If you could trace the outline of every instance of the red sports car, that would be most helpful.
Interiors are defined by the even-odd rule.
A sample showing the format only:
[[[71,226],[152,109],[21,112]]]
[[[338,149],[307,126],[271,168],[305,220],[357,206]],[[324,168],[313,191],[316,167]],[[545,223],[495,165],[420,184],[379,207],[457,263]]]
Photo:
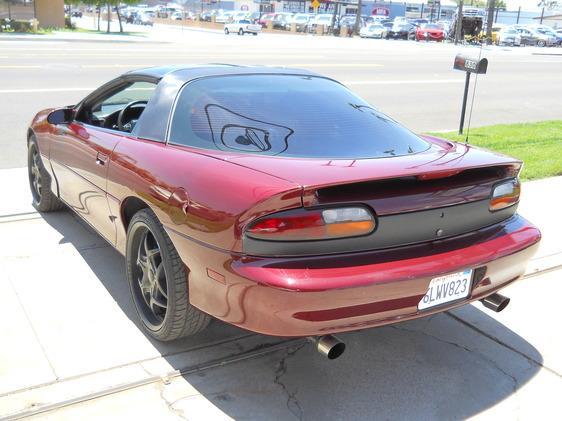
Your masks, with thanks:
[[[201,331],[213,317],[252,331],[279,336],[307,336],[328,341],[332,333],[361,329],[422,317],[478,300],[499,311],[509,301],[495,292],[521,277],[540,240],[540,231],[516,213],[520,190],[518,160],[464,144],[413,134],[334,80],[305,71],[277,68],[210,65],[189,67],[159,67],[129,72],[97,89],[73,107],[44,110],[36,115],[28,131],[29,175],[34,204],[41,212],[69,207],[126,257],[127,276],[138,315],[148,333],[161,340],[171,340]],[[344,348],[328,346],[333,358]]]
[[[420,26],[416,29],[416,40],[419,41],[425,40],[428,41],[432,40],[439,41],[443,41],[445,38],[445,32],[443,28],[437,24],[427,23],[429,24],[424,24]]]

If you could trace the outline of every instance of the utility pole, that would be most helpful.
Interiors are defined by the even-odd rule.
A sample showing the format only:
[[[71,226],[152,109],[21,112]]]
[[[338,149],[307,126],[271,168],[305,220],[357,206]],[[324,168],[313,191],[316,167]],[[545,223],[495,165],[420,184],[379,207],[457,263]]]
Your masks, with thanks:
[[[491,45],[492,43],[492,29],[494,21],[495,1],[496,0],[488,0],[488,11],[487,20],[486,41],[487,45]]]
[[[362,0],[358,0],[357,8],[355,25],[354,30],[354,34],[358,36],[360,32],[361,26],[361,18],[362,4]]]
[[[455,44],[457,44],[460,40],[461,42],[462,32],[463,10],[463,0],[460,0],[459,2],[457,15],[457,19],[455,29]]]

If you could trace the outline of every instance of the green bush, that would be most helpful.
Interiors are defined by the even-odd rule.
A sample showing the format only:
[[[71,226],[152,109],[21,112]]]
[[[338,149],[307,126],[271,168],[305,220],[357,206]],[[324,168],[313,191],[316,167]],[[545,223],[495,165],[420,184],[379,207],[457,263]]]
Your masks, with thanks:
[[[75,23],[74,25],[71,21],[71,20],[70,16],[65,16],[65,28],[68,29],[76,29]]]

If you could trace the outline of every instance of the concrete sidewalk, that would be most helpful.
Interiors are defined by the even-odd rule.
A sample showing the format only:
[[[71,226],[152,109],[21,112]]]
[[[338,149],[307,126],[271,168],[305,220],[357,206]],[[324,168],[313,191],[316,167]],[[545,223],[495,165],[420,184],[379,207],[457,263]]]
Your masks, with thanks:
[[[562,191],[562,177],[524,183],[520,213],[538,225],[544,235],[540,250],[529,266],[528,278],[504,290],[513,299],[508,309],[496,315],[475,304],[417,321],[342,335],[349,347],[344,356],[333,363],[323,359],[301,341],[291,342],[253,334],[215,321],[206,333],[168,345],[148,339],[139,328],[125,279],[123,258],[68,211],[39,216],[31,206],[25,169],[0,170],[0,186],[4,199],[0,206],[0,287],[3,293],[0,358],[0,417],[32,415],[48,419],[121,419],[125,418],[182,419],[273,419],[363,419],[382,418],[404,419],[465,418],[473,416],[484,418],[560,419],[562,412],[562,337],[546,321],[555,319],[561,286],[562,230],[555,208],[549,206],[553,191]],[[257,352],[254,358],[239,359],[249,352]]]

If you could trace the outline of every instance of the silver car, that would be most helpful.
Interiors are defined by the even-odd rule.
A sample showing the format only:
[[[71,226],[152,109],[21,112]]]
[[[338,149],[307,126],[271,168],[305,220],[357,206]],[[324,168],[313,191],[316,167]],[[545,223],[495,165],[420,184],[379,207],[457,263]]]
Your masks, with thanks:
[[[506,27],[500,30],[498,34],[498,41],[499,45],[521,46],[521,36],[515,28]]]

